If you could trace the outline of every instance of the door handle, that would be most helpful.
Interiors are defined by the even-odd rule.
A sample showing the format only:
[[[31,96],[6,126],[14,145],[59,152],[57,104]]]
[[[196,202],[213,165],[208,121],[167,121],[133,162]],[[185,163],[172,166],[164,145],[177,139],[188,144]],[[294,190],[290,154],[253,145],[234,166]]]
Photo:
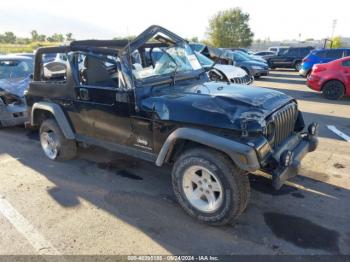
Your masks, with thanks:
[[[84,88],[80,88],[79,91],[79,95],[81,100],[86,100],[84,101],[90,100],[89,93],[88,89]]]

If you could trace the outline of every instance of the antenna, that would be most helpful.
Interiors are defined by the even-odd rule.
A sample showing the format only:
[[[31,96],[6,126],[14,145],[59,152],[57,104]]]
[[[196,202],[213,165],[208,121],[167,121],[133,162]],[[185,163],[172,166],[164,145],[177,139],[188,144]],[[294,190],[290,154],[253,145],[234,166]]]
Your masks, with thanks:
[[[337,19],[334,19],[332,23],[332,29],[331,40],[334,36],[334,34],[337,23]]]

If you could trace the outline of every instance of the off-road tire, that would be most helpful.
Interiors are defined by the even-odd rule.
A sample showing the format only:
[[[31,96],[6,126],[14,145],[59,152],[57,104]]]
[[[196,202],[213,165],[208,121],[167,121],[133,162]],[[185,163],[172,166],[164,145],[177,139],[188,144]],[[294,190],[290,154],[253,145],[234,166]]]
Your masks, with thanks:
[[[233,224],[245,209],[249,200],[250,194],[250,186],[247,172],[240,169],[225,155],[213,149],[203,147],[199,147],[185,151],[176,161],[173,167],[172,178],[173,189],[178,201],[185,211],[191,216],[201,221],[214,226],[218,226],[228,224]],[[222,203],[218,209],[211,213],[206,213],[199,210],[190,203],[185,194],[182,185],[185,171],[192,166],[202,166],[214,173],[219,179],[223,188],[223,199]]]
[[[76,141],[74,140],[70,140],[66,139],[63,133],[57,123],[55,119],[50,118],[43,121],[40,127],[39,134],[41,139],[41,134],[46,131],[52,131],[55,135],[57,139],[58,149],[58,153],[56,158],[51,160],[59,161],[62,161],[74,159],[76,157],[77,153],[77,148]]]
[[[322,89],[322,93],[325,98],[331,100],[337,100],[343,97],[344,95],[344,86],[340,81],[334,80],[332,80],[325,83]]]

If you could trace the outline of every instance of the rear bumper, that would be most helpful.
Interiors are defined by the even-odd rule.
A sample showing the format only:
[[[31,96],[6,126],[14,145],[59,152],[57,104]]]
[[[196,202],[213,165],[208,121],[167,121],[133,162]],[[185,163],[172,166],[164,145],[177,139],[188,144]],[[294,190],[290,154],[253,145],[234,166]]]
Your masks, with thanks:
[[[296,135],[292,137],[288,140],[274,153],[273,158],[279,163],[277,168],[272,171],[272,181],[273,187],[277,190],[281,188],[285,181],[289,179],[298,175],[300,168],[301,164],[301,160],[305,157],[306,154],[313,151],[317,148],[318,144],[318,140],[316,135],[312,135],[304,133],[300,135]],[[291,163],[287,166],[282,165],[281,158],[282,154],[287,151],[290,151],[292,156]]]

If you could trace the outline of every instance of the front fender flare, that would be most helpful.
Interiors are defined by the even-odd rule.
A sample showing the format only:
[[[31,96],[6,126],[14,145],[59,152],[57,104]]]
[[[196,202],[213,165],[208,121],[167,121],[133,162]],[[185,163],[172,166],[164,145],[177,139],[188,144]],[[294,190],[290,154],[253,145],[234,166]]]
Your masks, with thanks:
[[[228,155],[237,166],[242,169],[248,171],[253,172],[260,169],[260,164],[256,153],[254,148],[244,144],[204,131],[199,129],[191,128],[178,128],[169,135],[162,147],[156,161],[156,166],[162,166],[166,160],[173,150],[176,141],[180,139],[192,141],[215,149],[219,151],[223,152]]]
[[[32,106],[31,115],[31,125],[35,126],[36,124],[37,126],[37,122],[35,118],[35,111],[38,110],[42,110],[50,112],[55,118],[65,137],[72,140],[75,139],[75,135],[61,107],[58,105],[54,103],[44,102],[37,102]]]

